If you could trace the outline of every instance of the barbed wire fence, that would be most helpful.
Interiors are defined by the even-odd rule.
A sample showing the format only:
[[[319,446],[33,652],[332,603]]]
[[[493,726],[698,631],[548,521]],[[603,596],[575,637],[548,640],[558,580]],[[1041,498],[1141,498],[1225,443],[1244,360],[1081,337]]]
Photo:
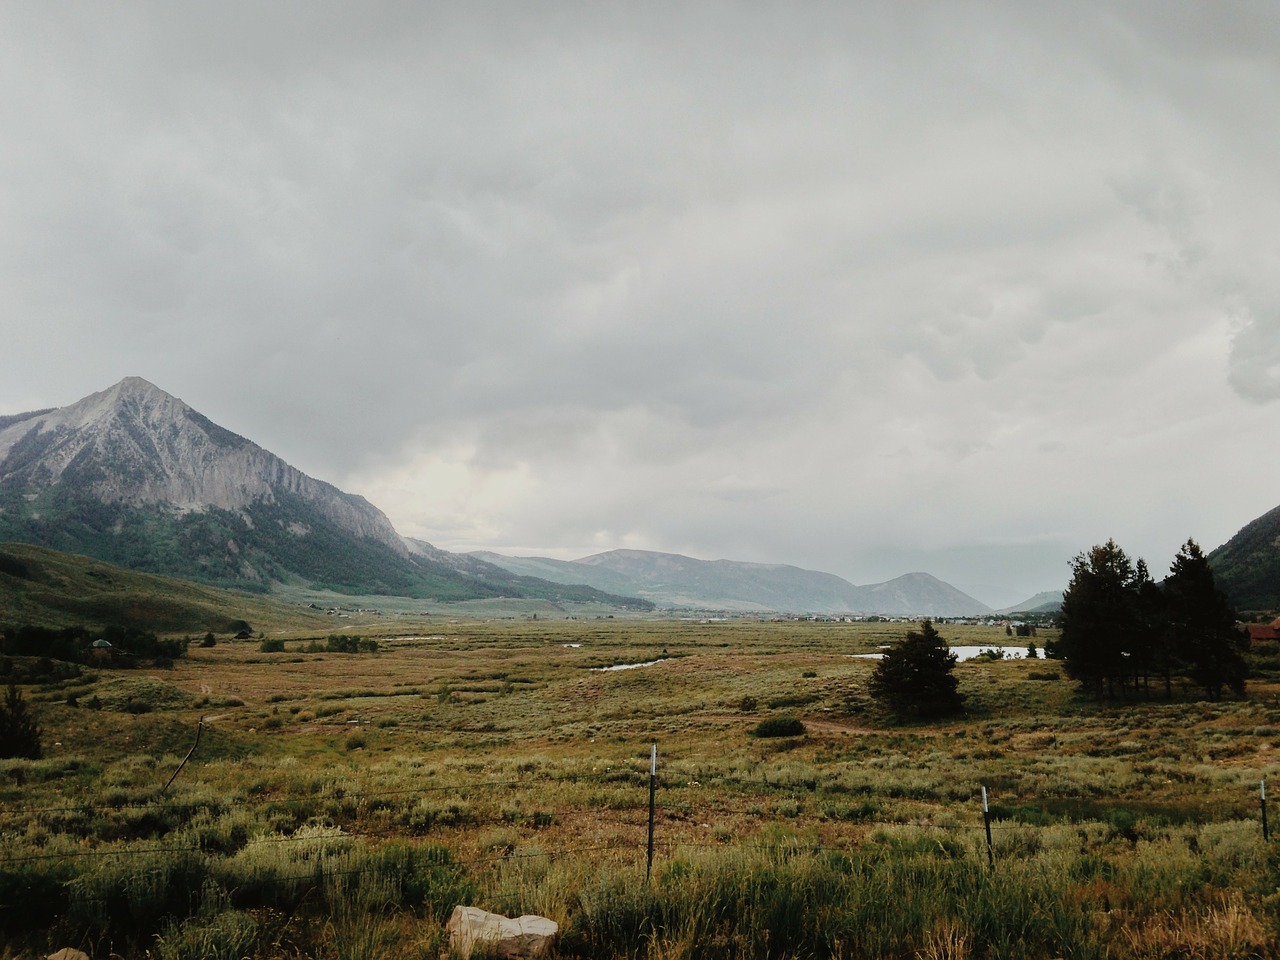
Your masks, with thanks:
[[[651,876],[655,853],[683,848],[722,848],[735,837],[703,841],[686,836],[671,840],[660,835],[659,826],[677,826],[692,819],[687,799],[669,807],[660,802],[665,785],[659,771],[657,743],[652,744],[648,776],[635,769],[606,776],[562,773],[552,778],[558,784],[638,787],[635,805],[606,811],[581,805],[521,814],[507,812],[485,817],[461,811],[422,823],[385,823],[379,828],[359,827],[360,821],[391,809],[380,801],[437,795],[463,800],[492,791],[522,792],[543,785],[542,778],[490,779],[379,790],[352,790],[339,786],[318,795],[286,797],[178,799],[167,793],[182,765],[153,797],[115,802],[78,801],[61,805],[38,804],[0,807],[0,834],[13,838],[30,826],[57,828],[58,816],[109,816],[129,811],[193,813],[200,811],[310,809],[341,804],[342,826],[335,823],[332,809],[308,817],[340,831],[330,839],[419,840],[465,829],[527,826],[536,833],[567,817],[589,814],[594,823],[643,830],[643,838],[630,839],[617,835],[608,846],[559,847],[556,858],[632,848],[646,852],[646,880]],[[1055,821],[1046,808],[1038,821],[1008,820],[991,805],[988,787],[975,783],[973,804],[964,807],[976,815],[965,821],[941,822],[930,819],[885,819],[859,814],[843,822],[848,828],[973,832],[984,839],[989,866],[996,867],[995,831],[1033,829]],[[0,866],[72,858],[105,858],[208,851],[189,845],[152,844],[135,838],[125,846],[111,845],[40,853],[0,854]],[[791,784],[765,778],[722,777],[713,785],[726,789],[751,789],[809,798],[825,795],[819,784]],[[721,792],[705,807],[704,815],[766,819],[756,796],[735,805],[732,793]],[[316,836],[295,830],[294,834],[264,833],[246,838],[243,845],[315,842]],[[1264,779],[1258,785],[1259,827],[1263,842],[1270,842],[1267,785]],[[491,863],[522,856],[512,850],[500,855],[454,860],[459,864]],[[735,838],[739,848],[766,847]],[[855,840],[830,849],[848,850]],[[809,844],[817,852],[830,844]],[[1035,806],[1019,804],[1020,814]],[[1040,798],[1065,801],[1078,798]],[[814,822],[828,819],[819,813]],[[543,851],[530,856],[551,856]]]

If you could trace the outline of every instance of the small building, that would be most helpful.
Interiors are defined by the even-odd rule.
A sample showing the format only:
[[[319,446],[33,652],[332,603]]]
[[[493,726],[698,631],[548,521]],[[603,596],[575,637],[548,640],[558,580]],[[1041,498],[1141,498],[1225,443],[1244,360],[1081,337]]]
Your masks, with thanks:
[[[102,638],[95,640],[92,644],[92,655],[95,660],[111,660],[114,655],[114,649],[111,643]]]
[[[1267,624],[1248,624],[1245,628],[1250,644],[1259,641],[1275,641],[1280,640],[1280,617]]]

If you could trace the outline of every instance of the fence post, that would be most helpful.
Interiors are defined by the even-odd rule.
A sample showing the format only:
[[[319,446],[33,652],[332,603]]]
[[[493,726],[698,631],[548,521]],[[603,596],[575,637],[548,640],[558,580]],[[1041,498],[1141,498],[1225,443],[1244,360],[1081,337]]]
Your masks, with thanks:
[[[186,755],[160,792],[161,795],[165,794],[172,783],[184,767],[194,753],[198,746],[203,726],[203,716],[201,716],[198,721],[195,740],[192,746]]]
[[[983,816],[987,847],[989,866],[994,870],[994,857],[987,789],[984,784],[981,789]]]
[[[649,786],[649,805],[646,882],[650,880],[654,854],[654,839],[656,792],[656,742],[651,745],[651,762]]]
[[[1265,778],[1260,781],[1260,800],[1262,833],[1264,842],[1269,841],[1269,832],[1267,812],[1266,783]]]

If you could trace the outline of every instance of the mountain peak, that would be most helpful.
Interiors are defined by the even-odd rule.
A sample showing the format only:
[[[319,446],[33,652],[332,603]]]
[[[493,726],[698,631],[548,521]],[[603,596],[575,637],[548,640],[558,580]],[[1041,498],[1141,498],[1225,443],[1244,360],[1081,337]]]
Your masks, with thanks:
[[[53,412],[53,418],[46,418],[46,428],[60,427],[81,428],[93,423],[125,415],[133,419],[143,418],[152,420],[159,416],[180,416],[191,410],[186,404],[143,378],[130,376],[103,391],[92,394],[69,406]]]
[[[160,400],[173,401],[177,399],[152,383],[140,377],[130,376],[124,378],[103,393],[119,402],[133,400],[153,401]]]
[[[110,388],[108,392],[129,393],[165,393],[146,379],[136,376],[127,376]]]
[[[306,475],[250,441],[215,424],[183,402],[141,377],[130,376],[69,406],[16,417],[0,424],[0,485],[12,496],[33,496],[58,484],[101,502],[172,509],[182,514],[216,508],[238,514],[258,502],[276,503],[282,496],[298,496],[316,506],[329,520],[358,536],[379,540],[397,554],[407,557],[407,550],[385,516],[370,505]]]

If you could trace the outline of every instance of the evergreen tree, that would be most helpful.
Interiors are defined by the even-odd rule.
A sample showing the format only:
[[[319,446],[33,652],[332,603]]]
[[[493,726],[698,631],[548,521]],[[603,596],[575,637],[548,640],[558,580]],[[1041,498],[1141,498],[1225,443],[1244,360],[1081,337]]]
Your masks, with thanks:
[[[1204,689],[1209,699],[1218,700],[1225,686],[1238,694],[1243,693],[1247,671],[1243,655],[1245,639],[1235,626],[1235,615],[1223,593],[1217,589],[1212,571],[1201,548],[1190,538],[1182,547],[1173,562],[1170,575],[1164,583],[1164,592],[1168,642],[1172,655],[1185,665],[1190,678]]]
[[[0,707],[0,758],[15,758],[38,759],[42,756],[41,731],[28,710],[26,702],[15,685],[10,683],[4,702]]]
[[[963,709],[963,696],[958,693],[958,681],[953,672],[957,659],[929,620],[923,620],[918,631],[909,631],[906,637],[886,652],[875,668],[869,684],[871,696],[885,703],[896,713],[932,717],[954,714]]]
[[[1134,624],[1134,635],[1129,645],[1135,691],[1140,682],[1142,695],[1150,699],[1150,678],[1154,672],[1164,677],[1166,699],[1171,697],[1170,676],[1175,663],[1165,636],[1164,593],[1150,576],[1145,561],[1140,558],[1136,564],[1133,584]]]
[[[1139,603],[1145,567],[1136,568],[1113,539],[1078,555],[1072,561],[1072,579],[1064,594],[1061,612],[1061,635],[1054,647],[1054,654],[1063,658],[1066,673],[1099,696],[1126,692],[1128,683],[1136,678],[1134,654],[1141,654],[1143,633]]]

